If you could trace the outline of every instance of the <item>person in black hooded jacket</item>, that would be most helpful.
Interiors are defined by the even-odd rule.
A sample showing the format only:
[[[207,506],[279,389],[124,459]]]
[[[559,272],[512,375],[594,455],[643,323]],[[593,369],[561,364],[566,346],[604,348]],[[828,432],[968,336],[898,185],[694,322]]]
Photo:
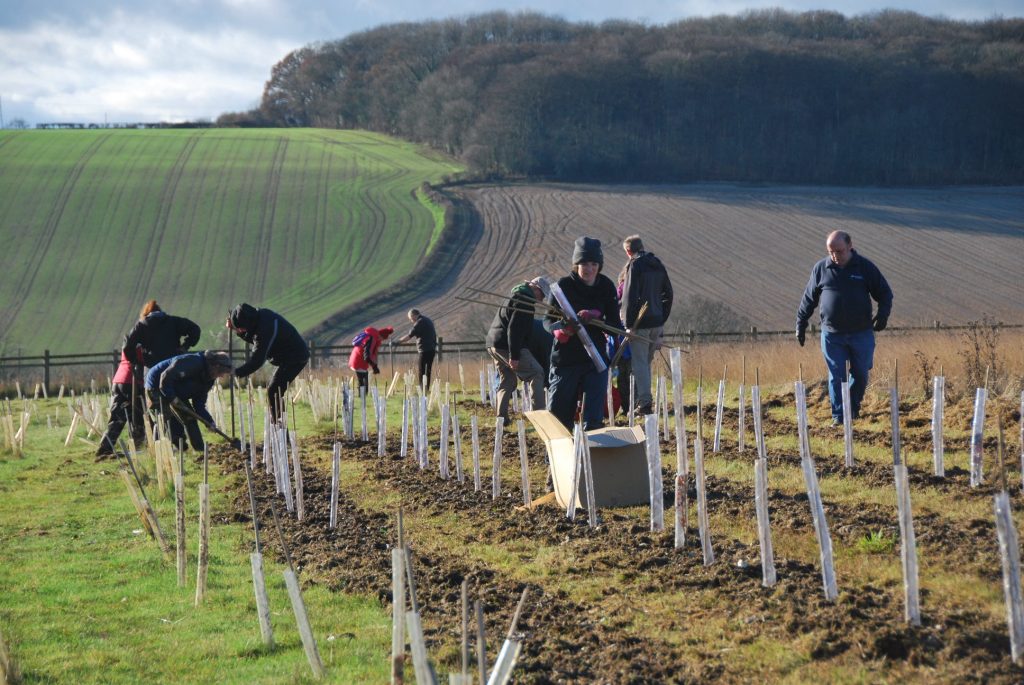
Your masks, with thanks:
[[[576,411],[577,398],[581,391],[584,397],[583,420],[585,431],[602,427],[606,401],[608,370],[597,372],[580,339],[575,326],[551,313],[545,319],[545,328],[555,336],[551,357],[549,409],[563,425],[571,430]],[[580,237],[575,241],[572,272],[559,280],[558,284],[607,365],[606,336],[602,329],[588,324],[593,321],[600,321],[621,329],[616,286],[608,277],[600,273],[604,263],[600,240],[588,237]],[[558,305],[553,294],[548,300],[549,312]]]
[[[163,360],[181,354],[198,343],[201,333],[199,326],[194,322],[184,317],[170,315],[163,312],[155,300],[150,300],[142,307],[139,320],[125,337],[122,346],[122,355],[129,360],[136,360],[141,347],[142,365],[150,369]],[[141,387],[141,367],[136,365],[136,379]]]
[[[267,390],[272,420],[278,422],[280,408],[284,400],[284,394],[290,382],[298,376],[308,363],[310,353],[306,343],[293,325],[280,315],[268,309],[254,307],[246,303],[241,303],[231,310],[225,325],[244,341],[255,346],[248,361],[234,370],[235,377],[244,378],[257,370],[267,361],[277,366]]]

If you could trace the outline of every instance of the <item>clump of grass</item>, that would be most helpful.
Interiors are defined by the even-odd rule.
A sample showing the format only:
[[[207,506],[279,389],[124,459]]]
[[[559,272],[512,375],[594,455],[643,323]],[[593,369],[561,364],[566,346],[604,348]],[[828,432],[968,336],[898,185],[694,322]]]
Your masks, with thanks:
[[[3,639],[2,633],[0,633],[0,681],[6,685],[19,685],[22,681],[17,665],[11,656],[6,644]]]
[[[857,540],[856,546],[859,551],[869,554],[887,554],[892,552],[895,548],[896,543],[895,536],[886,535],[882,530],[878,530],[872,532]]]

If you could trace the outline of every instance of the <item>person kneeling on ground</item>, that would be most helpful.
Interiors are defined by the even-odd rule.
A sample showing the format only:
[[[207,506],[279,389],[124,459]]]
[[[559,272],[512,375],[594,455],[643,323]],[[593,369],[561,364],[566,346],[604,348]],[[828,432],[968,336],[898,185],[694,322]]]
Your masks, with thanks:
[[[201,451],[205,445],[194,413],[210,425],[215,424],[206,407],[208,394],[218,378],[229,375],[232,371],[231,360],[225,352],[206,351],[179,355],[160,362],[147,373],[145,386],[152,402],[168,425],[169,436],[174,447],[182,447],[186,432],[193,449]]]

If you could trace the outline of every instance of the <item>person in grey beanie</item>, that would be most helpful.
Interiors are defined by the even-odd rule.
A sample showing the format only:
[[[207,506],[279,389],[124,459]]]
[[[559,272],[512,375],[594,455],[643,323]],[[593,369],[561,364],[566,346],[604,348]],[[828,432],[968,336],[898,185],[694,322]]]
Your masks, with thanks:
[[[580,339],[576,325],[550,312],[545,320],[545,327],[555,338],[551,356],[549,409],[563,425],[571,430],[577,411],[577,399],[582,392],[584,405],[582,418],[585,431],[602,427],[605,412],[608,370],[597,372]],[[601,272],[604,261],[600,240],[582,235],[575,241],[572,260],[573,266],[571,273],[556,282],[607,364],[606,336],[602,329],[590,324],[596,320],[621,329],[621,322],[615,284]],[[558,304],[553,295],[548,298],[549,311]]]

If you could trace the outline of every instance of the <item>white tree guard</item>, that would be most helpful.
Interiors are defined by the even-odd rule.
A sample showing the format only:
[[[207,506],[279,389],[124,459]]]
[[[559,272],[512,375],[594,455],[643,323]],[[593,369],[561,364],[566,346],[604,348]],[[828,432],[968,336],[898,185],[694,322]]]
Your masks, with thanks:
[[[844,422],[843,426],[844,436],[844,451],[845,465],[848,469],[854,466],[853,441],[853,423],[852,406],[850,392],[850,384],[848,379],[841,384],[842,407]]]
[[[725,379],[720,379],[716,404],[716,412],[714,433],[713,446],[713,452],[718,453],[721,449],[721,434],[723,418],[725,389]]]
[[[708,566],[714,563],[715,558],[712,546],[709,525],[709,517],[707,505],[704,462],[703,457],[703,446],[700,439],[696,439],[694,443],[695,475],[696,480],[697,500],[698,530],[702,548],[703,558],[703,565]]]
[[[482,487],[481,477],[480,454],[480,444],[477,417],[475,414],[471,416],[471,441],[473,461],[474,491],[480,491]]]
[[[776,574],[768,505],[767,476],[767,463],[765,459],[759,458],[755,460],[755,503],[758,525],[758,533],[762,567],[762,586],[771,588],[776,582]]]
[[[983,482],[983,439],[985,416],[985,406],[987,398],[987,392],[985,388],[977,388],[976,393],[970,443],[970,487],[976,487]]]
[[[583,460],[583,442],[585,439],[580,423],[575,423],[573,436],[574,458],[574,464],[572,486],[570,497],[568,499],[566,515],[570,521],[575,521],[577,495],[579,486]]]
[[[745,451],[745,434],[746,430],[745,409],[745,386],[742,382],[739,386],[738,399],[738,413],[737,436],[737,450],[741,453]]]
[[[944,394],[945,377],[936,375],[933,379],[933,401],[931,426],[934,475],[940,477],[945,477],[944,462]]]
[[[1012,658],[1014,662],[1018,662],[1024,652],[1024,605],[1022,601],[1020,559],[1018,536],[1012,517],[1009,495],[1005,490],[995,494],[994,501],[995,519],[1002,563],[1004,596],[1005,600]]]
[[[658,418],[657,414],[650,414],[645,417],[645,425],[646,447],[649,476],[650,514],[650,528],[652,532],[659,532],[664,531],[663,491],[661,461],[659,437]]]
[[[517,424],[518,440],[520,456],[522,492],[523,500],[524,505],[529,506],[532,501],[528,473],[528,458],[526,445],[525,426],[523,419],[518,419]]]
[[[448,404],[443,404],[441,408],[440,440],[439,445],[439,473],[441,478],[445,480],[449,479],[448,441],[450,422],[450,408]]]
[[[901,538],[901,559],[904,578],[905,620],[915,626],[921,626],[918,562],[915,532],[912,515],[909,484],[906,465],[901,464],[894,467],[898,510]]]
[[[501,482],[500,479],[500,469],[502,457],[502,438],[504,422],[503,417],[496,417],[495,430],[495,436],[492,469],[492,500],[497,500],[500,495]]]
[[[893,464],[897,465],[901,463],[901,452],[898,387],[890,387],[890,403],[891,435]]]
[[[338,441],[333,444],[332,465],[332,478],[330,498],[330,512],[329,525],[332,530],[337,527],[340,480],[340,469],[341,445]]]

